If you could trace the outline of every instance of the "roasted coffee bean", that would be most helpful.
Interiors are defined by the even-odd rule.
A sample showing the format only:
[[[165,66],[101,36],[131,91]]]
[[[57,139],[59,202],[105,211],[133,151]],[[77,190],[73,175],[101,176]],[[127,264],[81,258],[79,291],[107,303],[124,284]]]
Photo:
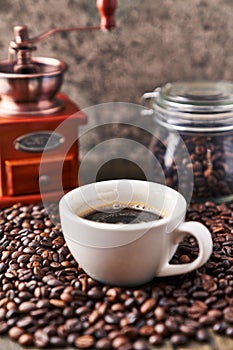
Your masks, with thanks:
[[[87,293],[87,294],[91,299],[98,300],[102,299],[103,295],[104,295],[103,291],[99,288],[98,287],[94,287],[90,289]]]
[[[65,340],[60,337],[56,336],[51,336],[53,337],[50,337],[49,341],[52,346],[57,347],[64,347],[66,344]]]
[[[48,346],[49,342],[49,337],[45,330],[41,329],[39,329],[35,332],[34,336],[34,340],[35,344],[37,347],[42,348]]]
[[[149,339],[149,344],[157,346],[161,346],[163,343],[163,339],[160,335],[156,334],[154,334],[150,336]]]
[[[213,327],[213,331],[219,334],[225,334],[225,332],[227,328],[227,326],[225,322],[223,321],[219,321],[221,322],[216,322]]]
[[[120,317],[116,316],[118,315],[112,314],[108,313],[110,314],[106,314],[104,318],[105,322],[109,324],[119,324],[120,320]]]
[[[165,319],[166,312],[164,307],[159,306],[158,305],[154,311],[154,314],[155,318],[159,321],[161,321]]]
[[[106,296],[109,300],[113,301],[117,300],[120,292],[120,289],[118,288],[109,288],[106,292]]]
[[[1,321],[0,322],[0,334],[3,334],[7,332],[9,328],[9,326],[7,322]]]
[[[40,309],[32,310],[30,313],[31,316],[34,317],[39,318],[37,317],[42,317],[46,314],[48,310],[46,308],[42,308]]]
[[[96,343],[96,348],[102,350],[107,350],[112,349],[112,343],[109,339],[105,338],[101,338],[103,339],[99,339]]]
[[[19,344],[23,346],[28,346],[32,344],[33,344],[33,337],[32,335],[28,333],[25,333],[21,335],[18,339]]]
[[[20,318],[17,322],[17,326],[21,328],[25,328],[25,329],[33,325],[34,325],[34,319],[30,316],[26,316],[22,318]]]
[[[139,334],[144,337],[145,336],[149,336],[153,334],[154,332],[154,327],[152,326],[147,325],[143,325],[143,326],[139,328]]]
[[[121,329],[121,333],[125,335],[128,339],[133,340],[135,340],[137,337],[139,333],[139,330],[135,327],[130,326],[126,326]]]
[[[94,337],[95,335],[96,339],[100,339],[107,336],[107,332],[106,330],[102,328],[97,328],[100,327],[96,325],[98,324],[97,322],[94,326],[95,329],[94,333]]]
[[[59,286],[63,286],[63,283],[55,278],[49,278],[47,281],[48,286],[53,287]]]
[[[7,321],[7,325],[10,327],[16,326],[18,323],[19,317],[11,317],[13,318],[9,318]]]
[[[25,331],[21,328],[16,326],[11,328],[10,329],[8,333],[8,334],[10,337],[11,338],[15,340],[17,340],[24,332]]]
[[[144,340],[138,340],[134,342],[133,345],[133,349],[136,350],[149,350],[150,348],[149,344]]]
[[[155,332],[159,335],[165,335],[167,330],[165,324],[160,322],[161,323],[157,323],[154,327]]]
[[[80,336],[75,339],[74,344],[77,347],[82,349],[91,348],[94,344],[94,340],[93,336],[89,335],[82,335],[84,336]]]
[[[112,345],[114,349],[118,349],[122,347],[124,345],[128,343],[128,338],[124,336],[120,335],[116,337],[112,340]]]
[[[186,344],[188,340],[187,336],[186,336],[182,334],[178,333],[179,334],[174,334],[171,338],[171,343],[174,345],[182,345]]]
[[[4,273],[7,269],[7,264],[2,261],[1,263],[0,261],[0,274]]]
[[[195,325],[185,323],[180,326],[180,331],[184,334],[190,337],[193,337],[196,333],[197,327],[193,326]]]
[[[76,331],[78,332],[82,330],[83,329],[83,325],[81,321],[79,319],[73,318],[69,318],[69,319],[65,321],[65,328],[67,332],[68,333],[72,333],[70,332]]]
[[[233,324],[233,306],[228,306],[230,307],[226,307],[224,310],[224,317],[225,321],[230,322],[228,323]]]
[[[233,327],[231,326],[229,327],[227,327],[225,334],[230,337],[232,338],[233,336]]]
[[[6,309],[2,307],[1,309],[0,307],[0,320],[3,321],[6,319],[7,310]]]
[[[151,298],[149,299],[148,299],[142,304],[140,308],[140,312],[143,314],[145,314],[152,310],[155,307],[156,303],[155,299]]]
[[[89,316],[88,319],[91,324],[96,322],[97,320],[100,316],[97,310],[93,310]]]
[[[24,313],[29,313],[31,311],[36,309],[36,304],[32,302],[28,301],[24,301],[26,302],[22,302],[19,306],[19,311],[23,312]]]
[[[200,342],[207,342],[210,338],[208,331],[205,329],[198,329],[196,333],[196,339]]]
[[[50,299],[49,302],[50,304],[56,307],[60,308],[64,308],[66,305],[67,304],[63,301],[59,299]]]

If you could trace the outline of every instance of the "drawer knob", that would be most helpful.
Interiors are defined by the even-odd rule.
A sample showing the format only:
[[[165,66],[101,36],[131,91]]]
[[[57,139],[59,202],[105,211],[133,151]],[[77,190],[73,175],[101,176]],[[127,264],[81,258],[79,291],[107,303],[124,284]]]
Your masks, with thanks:
[[[39,178],[39,182],[40,186],[48,186],[50,183],[50,176],[46,175],[41,175]]]

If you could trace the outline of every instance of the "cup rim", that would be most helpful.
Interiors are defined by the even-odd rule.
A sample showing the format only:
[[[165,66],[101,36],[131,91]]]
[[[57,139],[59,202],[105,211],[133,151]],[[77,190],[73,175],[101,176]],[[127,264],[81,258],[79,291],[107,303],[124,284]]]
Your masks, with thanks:
[[[66,213],[72,221],[79,222],[97,229],[100,229],[104,231],[112,230],[110,231],[118,231],[124,227],[124,230],[129,232],[137,230],[146,229],[144,230],[157,226],[161,226],[166,224],[171,221],[171,217],[174,220],[180,216],[184,212],[185,216],[187,204],[185,199],[182,194],[168,186],[153,182],[141,180],[127,179],[119,179],[115,180],[106,180],[98,182],[102,184],[109,183],[118,183],[124,181],[128,181],[135,184],[148,183],[148,185],[156,186],[158,188],[164,188],[174,194],[178,200],[183,202],[183,206],[176,215],[169,214],[162,218],[158,220],[154,220],[147,222],[136,223],[124,224],[119,224],[99,222],[89,220],[82,217],[73,212],[72,209],[66,211]],[[91,187],[94,185],[98,184],[97,181],[96,183],[92,183],[80,186],[70,191],[63,196],[60,200],[59,207],[61,208],[64,202],[67,204],[66,208],[68,208],[68,201],[71,196],[79,192],[83,186],[87,186]],[[66,232],[66,236],[70,236],[67,234]]]

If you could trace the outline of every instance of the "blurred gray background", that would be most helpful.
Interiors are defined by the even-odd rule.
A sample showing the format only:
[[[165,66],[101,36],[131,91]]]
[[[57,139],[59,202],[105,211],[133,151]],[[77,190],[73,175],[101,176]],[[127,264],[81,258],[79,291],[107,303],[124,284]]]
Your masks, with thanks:
[[[105,102],[117,101],[139,103],[141,95],[168,81],[207,79],[213,80],[220,79],[233,80],[233,0],[119,0],[116,16],[117,24],[117,29],[110,33],[94,32],[58,34],[38,44],[38,48],[33,56],[45,56],[58,58],[68,63],[69,67],[62,89],[66,93],[82,108]],[[0,0],[0,59],[7,59],[8,42],[13,38],[13,25],[28,24],[31,38],[51,28],[99,24],[99,17],[94,0]]]

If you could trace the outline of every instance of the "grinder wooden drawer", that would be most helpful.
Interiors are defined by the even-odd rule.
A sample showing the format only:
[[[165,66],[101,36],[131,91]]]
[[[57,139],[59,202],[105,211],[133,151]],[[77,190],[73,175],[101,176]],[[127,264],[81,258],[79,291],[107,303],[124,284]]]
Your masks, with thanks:
[[[63,159],[57,158],[53,158],[46,160],[46,173],[42,174],[39,174],[40,164],[40,158],[30,159],[9,160],[5,161],[6,174],[7,190],[8,195],[17,195],[34,193],[38,193],[40,190],[40,186],[43,191],[47,192],[56,191],[61,180],[59,177],[60,175],[60,169],[63,164],[62,176],[63,186],[64,189],[72,188],[77,186],[78,181],[77,176],[77,161],[73,155],[68,155],[64,161],[64,165]]]

